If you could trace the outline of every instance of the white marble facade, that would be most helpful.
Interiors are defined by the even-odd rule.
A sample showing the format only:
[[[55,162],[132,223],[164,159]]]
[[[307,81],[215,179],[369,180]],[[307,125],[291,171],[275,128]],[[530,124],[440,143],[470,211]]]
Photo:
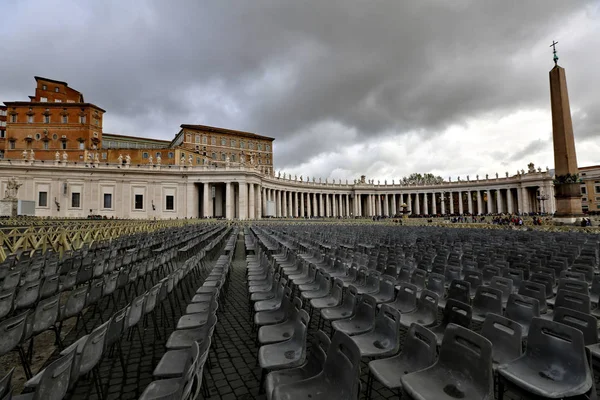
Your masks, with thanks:
[[[36,216],[84,218],[91,214],[124,219],[154,219],[216,217],[232,219],[260,219],[271,211],[275,217],[352,217],[393,216],[401,213],[401,205],[406,203],[409,213],[427,215],[505,213],[554,212],[555,206],[552,179],[548,172],[536,171],[503,178],[449,182],[432,185],[377,184],[372,181],[349,183],[321,182],[317,179],[300,181],[296,178],[267,175],[257,169],[239,166],[224,168],[192,167],[161,168],[155,165],[123,168],[112,165],[87,166],[82,164],[59,165],[39,162],[11,163],[5,161],[0,164],[0,188],[3,194],[8,180],[13,177],[23,184],[18,193],[18,199],[36,201]]]

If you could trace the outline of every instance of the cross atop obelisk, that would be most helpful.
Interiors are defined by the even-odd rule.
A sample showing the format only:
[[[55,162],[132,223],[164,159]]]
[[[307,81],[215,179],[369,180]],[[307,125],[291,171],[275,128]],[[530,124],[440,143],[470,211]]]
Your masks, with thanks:
[[[565,69],[557,65],[558,59],[555,46],[558,42],[553,41],[553,58],[555,65],[549,73],[550,81],[553,139],[555,170],[555,186],[556,208],[555,219],[565,222],[575,222],[576,218],[582,215],[581,196],[580,185],[578,181],[578,168],[569,100],[566,80]]]
[[[557,63],[559,59],[556,52],[556,44],[558,44],[558,42],[554,41],[553,42],[549,47],[553,47],[553,59],[556,67],[557,66],[559,65]]]

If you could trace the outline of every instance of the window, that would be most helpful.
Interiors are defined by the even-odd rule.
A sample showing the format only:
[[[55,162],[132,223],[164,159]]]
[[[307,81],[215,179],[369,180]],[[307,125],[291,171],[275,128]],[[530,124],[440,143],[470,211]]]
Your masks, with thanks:
[[[160,151],[159,153],[158,151],[155,155],[156,158],[158,159],[160,156],[162,158]]]
[[[57,99],[55,99],[55,103],[61,103],[62,101],[63,100]]]
[[[144,196],[141,194],[136,194],[134,200],[134,209],[139,210],[143,210],[144,208]]]
[[[96,118],[97,119],[94,119],[95,126],[99,126],[100,122],[100,120]]]
[[[597,185],[593,188],[595,188],[595,192],[596,194],[600,193],[600,186]]]
[[[16,145],[15,141],[14,140],[10,140],[12,141],[9,141],[9,148],[10,150],[14,150]]]
[[[38,142],[41,138],[41,134],[40,133],[37,133],[35,134],[35,138]]]
[[[0,159],[4,159],[4,154],[5,156],[4,150],[0,150]]]
[[[101,156],[103,160],[106,160],[107,158],[107,154],[108,153],[105,152],[101,153]]]
[[[40,191],[38,194],[38,207],[47,207],[47,201],[48,193],[45,191]]]
[[[64,124],[68,123],[68,115],[63,115],[61,120],[63,124]]]
[[[248,143],[248,149],[253,150],[254,146],[253,148],[253,143]]]
[[[7,111],[5,110],[0,110],[0,116],[5,116],[7,115]]]
[[[597,209],[600,209],[600,204],[597,204]]]
[[[235,140],[231,140],[231,147],[235,147],[236,145],[236,141]]]
[[[59,93],[59,87],[55,87],[55,92],[58,93]]]
[[[10,122],[12,123],[16,123],[17,121],[17,114],[11,114]]]
[[[167,195],[166,198],[166,210],[174,210],[174,196],[172,195]]]
[[[62,150],[66,150],[67,149],[67,145],[66,141],[62,141],[61,144],[61,148]]]
[[[80,200],[81,200],[80,198],[81,194],[77,192],[73,192],[72,194],[71,192],[71,207],[74,208],[79,208],[81,207]]]
[[[79,141],[79,148],[80,150],[84,150],[85,148],[85,142],[81,141],[80,143]]]
[[[86,122],[86,116],[84,115],[80,115],[79,117],[79,121],[81,124],[85,124]]]
[[[198,157],[197,156],[196,161],[198,165],[201,164],[201,159],[202,158]]]
[[[236,161],[236,156],[237,155],[233,154],[231,156],[231,161],[234,162]]]
[[[6,136],[6,131],[4,130],[0,130],[0,138],[5,138]]]
[[[50,123],[50,116],[48,115],[44,115],[44,123]]]
[[[587,194],[587,190],[585,186],[581,187],[581,194]]]
[[[216,137],[211,137],[211,145],[216,145]]]
[[[266,145],[265,147],[266,151],[270,151],[270,145]]]
[[[174,153],[172,152],[168,152],[168,158],[170,159],[174,158]]]
[[[47,140],[43,142],[43,148],[44,150],[48,150],[49,148],[49,143]]]
[[[112,209],[112,194],[110,193],[104,193],[103,198],[103,208],[106,209]]]
[[[40,102],[47,102],[47,98],[45,97],[41,97],[40,100]]]
[[[262,144],[258,143],[260,144],[257,144],[257,149],[260,151],[262,151],[263,147],[262,148]]]
[[[142,158],[144,159],[148,159],[149,157],[149,156],[148,152],[143,152],[142,154]]]
[[[224,138],[221,139],[221,144],[222,146],[226,146],[226,139]]]
[[[186,136],[186,142],[191,142],[191,136],[192,135],[188,134]]]
[[[42,90],[47,90],[47,86],[46,85],[42,85]]]
[[[242,140],[240,143],[240,148],[243,149],[245,148],[245,144]]]
[[[34,122],[33,115],[28,115],[27,120],[28,123],[32,123]]]
[[[217,156],[216,157],[216,153],[213,152],[212,155],[212,159],[216,160]]]
[[[202,137],[202,142],[203,144],[207,144],[207,137],[205,136]]]

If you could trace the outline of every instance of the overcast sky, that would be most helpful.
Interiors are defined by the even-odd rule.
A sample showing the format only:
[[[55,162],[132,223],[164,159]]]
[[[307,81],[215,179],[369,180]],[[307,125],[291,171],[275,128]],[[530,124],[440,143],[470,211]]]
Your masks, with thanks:
[[[86,100],[106,109],[103,132],[171,139],[183,124],[204,124],[258,133],[275,138],[275,169],[293,174],[348,179],[364,174],[373,179],[396,179],[414,172],[429,172],[455,180],[457,176],[514,173],[530,162],[553,169],[548,71],[553,67],[551,41],[558,40],[559,64],[566,69],[580,166],[600,164],[600,1],[568,0],[419,0],[415,1],[381,0],[101,0],[0,0],[0,55],[0,101],[28,100],[34,89],[34,74],[63,81],[83,93]]]

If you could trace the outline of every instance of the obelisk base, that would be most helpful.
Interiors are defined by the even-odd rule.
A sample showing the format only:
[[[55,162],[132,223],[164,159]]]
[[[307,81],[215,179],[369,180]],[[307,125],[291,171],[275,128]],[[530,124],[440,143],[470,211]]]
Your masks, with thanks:
[[[584,215],[582,211],[582,196],[580,187],[581,187],[580,183],[564,183],[555,185],[556,212],[554,215],[553,222],[560,224],[575,224],[579,223]]]

